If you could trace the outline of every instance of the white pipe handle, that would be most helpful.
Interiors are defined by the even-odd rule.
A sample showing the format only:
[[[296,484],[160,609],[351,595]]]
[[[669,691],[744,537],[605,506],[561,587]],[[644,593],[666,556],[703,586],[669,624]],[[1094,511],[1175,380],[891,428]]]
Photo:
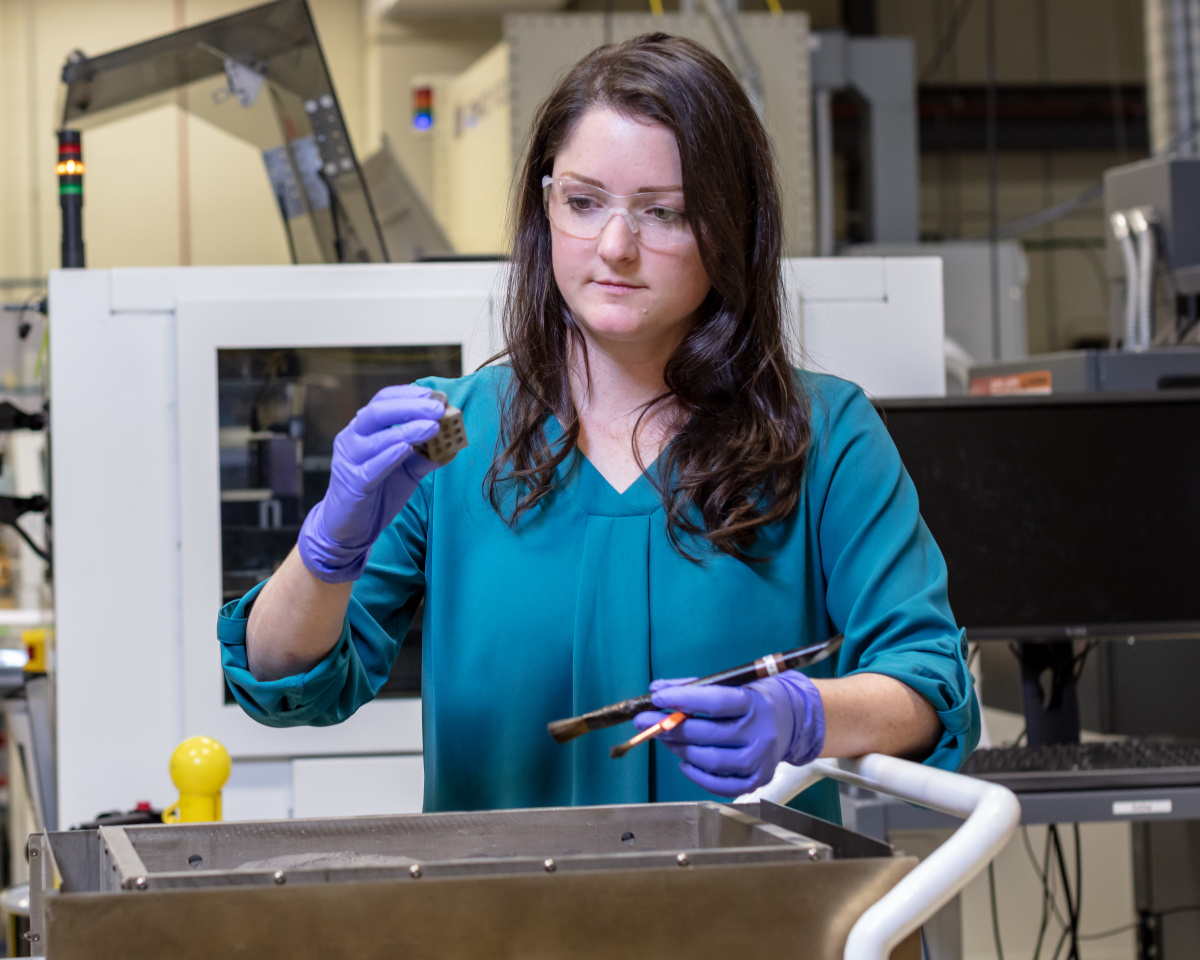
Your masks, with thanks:
[[[880,754],[870,754],[856,761],[816,761],[801,768],[780,763],[772,782],[738,799],[738,803],[766,799],[783,804],[825,776],[966,819],[953,835],[861,916],[847,938],[844,960],[887,960],[892,949],[933,915],[977,876],[1008,842],[1020,821],[1021,807],[1014,793],[1006,788],[967,776]]]

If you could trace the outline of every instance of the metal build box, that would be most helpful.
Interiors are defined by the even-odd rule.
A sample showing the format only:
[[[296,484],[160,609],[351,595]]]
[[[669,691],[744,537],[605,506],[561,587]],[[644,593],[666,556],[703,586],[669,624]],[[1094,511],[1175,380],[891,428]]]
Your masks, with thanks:
[[[1200,387],[1200,349],[1180,346],[1139,352],[1084,350],[1037,355],[1024,360],[971,367],[970,392],[974,395],[1056,394],[1092,392],[1127,392],[1179,388],[1190,389]]]
[[[322,958],[331,956],[429,958],[625,958],[635,954],[725,959],[732,955],[840,958],[853,922],[916,865],[912,858],[885,856],[833,860],[834,848],[726,805],[706,802],[288,821],[137,826],[34,835],[30,840],[32,937],[49,960],[232,956]],[[918,957],[917,941],[911,937],[893,956]],[[785,809],[772,818],[790,822]]]
[[[1160,255],[1172,273],[1175,291],[1182,294],[1200,293],[1200,158],[1151,158],[1150,159],[1110,169],[1104,175],[1104,191],[1106,223],[1113,213],[1139,207],[1153,208]],[[1110,280],[1123,279],[1125,272],[1124,259],[1110,226],[1106,231],[1106,268]]]

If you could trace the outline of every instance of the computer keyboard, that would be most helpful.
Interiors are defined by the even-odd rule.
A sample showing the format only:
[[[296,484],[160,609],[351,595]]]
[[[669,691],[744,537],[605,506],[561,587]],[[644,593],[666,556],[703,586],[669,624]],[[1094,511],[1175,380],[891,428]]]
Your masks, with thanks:
[[[1122,789],[1146,786],[1200,786],[1200,744],[1153,740],[1118,741],[979,749],[969,757],[962,772],[1004,785],[1016,791],[1044,791],[1094,789]]]

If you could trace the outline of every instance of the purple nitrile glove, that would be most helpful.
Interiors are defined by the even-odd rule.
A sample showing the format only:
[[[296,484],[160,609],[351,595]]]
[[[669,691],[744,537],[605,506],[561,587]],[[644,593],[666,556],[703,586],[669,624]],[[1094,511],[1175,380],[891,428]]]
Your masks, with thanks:
[[[361,577],[374,542],[400,511],[424,476],[438,466],[412,450],[412,446],[436,435],[446,406],[439,400],[430,398],[431,389],[414,385],[384,387],[335,438],[330,481],[326,496],[307,514],[299,535],[298,549],[305,566],[319,579],[328,583],[348,582]]]
[[[694,686],[687,680],[661,680],[652,682],[653,704],[663,712],[645,711],[635,716],[634,723],[640,731],[663,719],[666,714],[678,710],[692,715],[674,729],[656,737],[681,760],[680,771],[704,789],[722,796],[735,797],[770,782],[779,761],[802,765],[818,758],[825,744],[825,717],[822,699],[813,681],[801,672],[789,671],[739,687],[714,685]]]

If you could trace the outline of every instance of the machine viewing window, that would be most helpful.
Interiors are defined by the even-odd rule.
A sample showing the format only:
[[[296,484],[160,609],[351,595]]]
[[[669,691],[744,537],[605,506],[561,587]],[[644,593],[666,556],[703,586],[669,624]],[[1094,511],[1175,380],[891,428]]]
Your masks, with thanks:
[[[429,376],[458,377],[462,371],[461,346],[455,345],[365,347],[218,349],[219,444],[223,602],[238,598],[274,572],[295,544],[305,515],[327,492],[335,436],[379,389]],[[420,648],[421,614],[419,609],[390,677],[379,696],[417,696],[420,692]]]

